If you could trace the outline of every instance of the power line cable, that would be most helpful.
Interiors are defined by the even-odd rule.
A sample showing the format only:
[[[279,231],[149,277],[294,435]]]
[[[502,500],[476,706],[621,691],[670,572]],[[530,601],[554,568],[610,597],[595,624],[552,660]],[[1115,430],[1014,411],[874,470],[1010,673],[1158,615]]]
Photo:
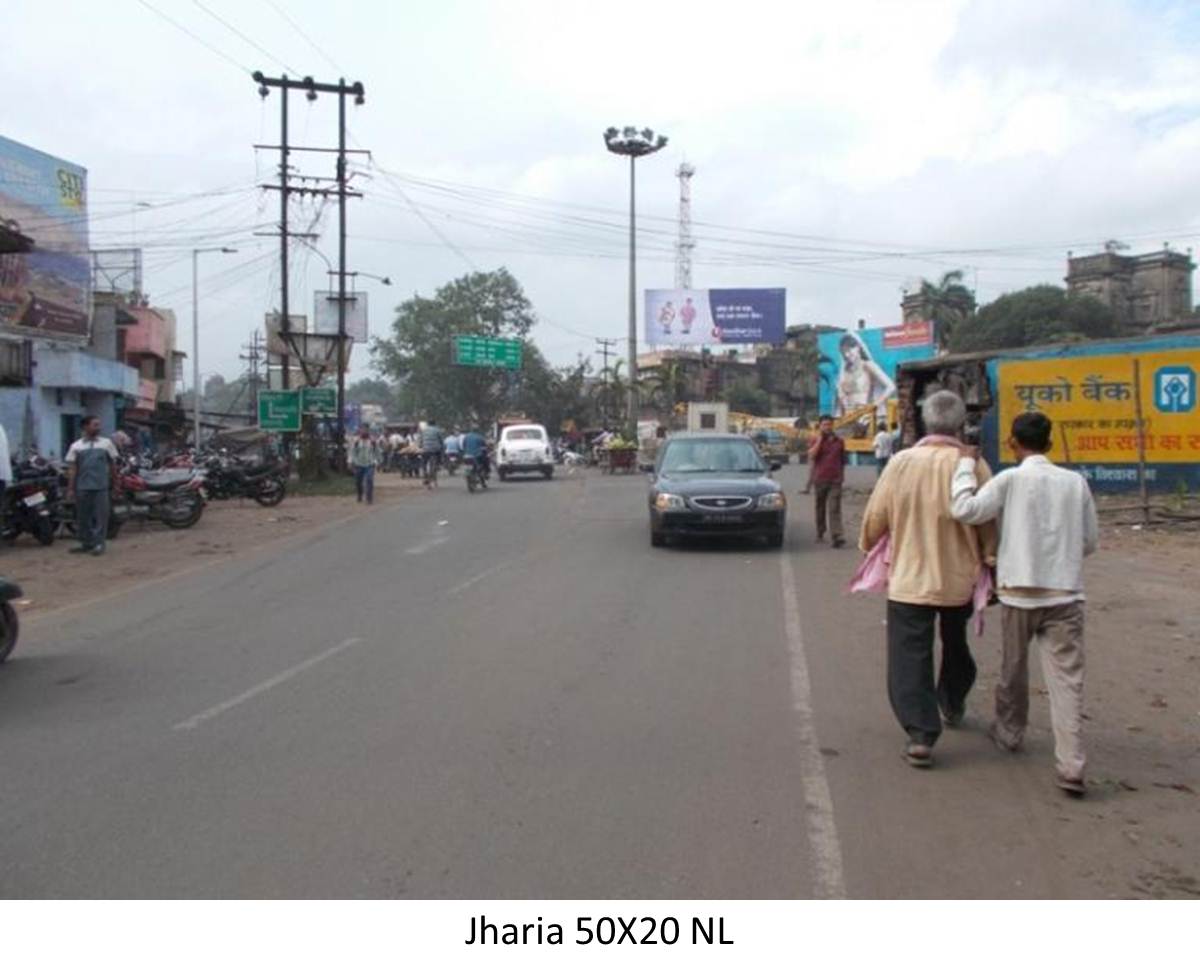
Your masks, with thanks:
[[[287,22],[300,37],[308,43],[310,47],[341,75],[347,74],[285,11],[275,0],[265,0],[279,16]]]
[[[270,61],[278,64],[294,75],[301,74],[281,59],[277,58],[263,47],[228,21],[212,10],[199,0],[193,0],[194,5],[204,12],[255,49]]]
[[[145,8],[192,38],[216,55],[246,74],[252,74],[252,70],[240,63],[173,18],[154,7],[146,0],[137,0]]]

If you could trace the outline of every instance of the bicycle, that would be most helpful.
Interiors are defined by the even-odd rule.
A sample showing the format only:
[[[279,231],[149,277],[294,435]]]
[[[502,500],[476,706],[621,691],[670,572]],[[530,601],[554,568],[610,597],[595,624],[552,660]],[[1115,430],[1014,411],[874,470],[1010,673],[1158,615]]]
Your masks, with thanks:
[[[436,452],[427,452],[423,454],[423,485],[431,489],[438,485],[438,480],[439,460],[440,454]]]

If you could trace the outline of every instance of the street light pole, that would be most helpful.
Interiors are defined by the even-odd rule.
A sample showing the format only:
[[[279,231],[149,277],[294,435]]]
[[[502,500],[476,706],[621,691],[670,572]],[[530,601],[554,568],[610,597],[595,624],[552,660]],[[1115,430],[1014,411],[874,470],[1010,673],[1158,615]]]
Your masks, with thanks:
[[[651,129],[638,130],[630,125],[621,129],[612,127],[604,132],[605,145],[610,152],[630,157],[630,220],[628,338],[628,424],[635,435],[638,419],[636,312],[636,158],[659,151],[667,145],[667,137],[655,134]]]
[[[236,253],[238,249],[227,247],[197,248],[192,250],[193,296],[193,411],[194,418],[193,439],[194,452],[200,449],[201,417],[198,307],[198,257],[201,253],[218,252],[226,254]]]

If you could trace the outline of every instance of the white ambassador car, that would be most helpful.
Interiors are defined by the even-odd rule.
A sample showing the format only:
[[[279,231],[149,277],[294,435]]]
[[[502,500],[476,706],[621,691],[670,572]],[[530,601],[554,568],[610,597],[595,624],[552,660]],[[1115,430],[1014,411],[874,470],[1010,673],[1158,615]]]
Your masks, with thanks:
[[[526,473],[539,473],[546,479],[552,479],[554,472],[554,459],[551,445],[545,427],[540,425],[522,424],[509,426],[501,432],[496,451],[496,467],[500,480],[506,480],[511,474]]]

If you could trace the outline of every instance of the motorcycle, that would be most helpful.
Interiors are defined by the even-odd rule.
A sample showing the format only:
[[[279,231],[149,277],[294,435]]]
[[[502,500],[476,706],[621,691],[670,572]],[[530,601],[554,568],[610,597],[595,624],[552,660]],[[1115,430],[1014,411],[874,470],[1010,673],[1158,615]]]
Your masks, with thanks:
[[[461,455],[456,452],[452,452],[445,455],[445,467],[448,475],[453,476],[455,475],[462,461]]]
[[[490,467],[486,458],[466,457],[466,463],[465,478],[468,491],[473,494],[478,489],[486,490],[488,486],[488,472]]]
[[[243,498],[252,499],[264,507],[277,506],[286,496],[287,486],[282,464],[277,462],[267,462],[260,465],[250,466],[223,456],[217,456],[208,461],[203,473],[204,485],[208,498],[222,500]]]
[[[160,521],[169,527],[177,529],[189,528],[197,523],[202,515],[205,504],[204,478],[194,471],[138,471],[127,469],[120,471],[118,485],[114,492],[108,537],[116,537],[116,529],[133,518],[150,521]]]
[[[12,652],[17,642],[19,631],[19,622],[16,610],[12,604],[13,600],[20,598],[23,594],[21,588],[16,584],[0,577],[0,663],[4,662]]]
[[[4,491],[2,535],[4,540],[12,542],[23,533],[30,533],[43,547],[53,544],[58,524],[58,502],[57,477],[20,480]]]

